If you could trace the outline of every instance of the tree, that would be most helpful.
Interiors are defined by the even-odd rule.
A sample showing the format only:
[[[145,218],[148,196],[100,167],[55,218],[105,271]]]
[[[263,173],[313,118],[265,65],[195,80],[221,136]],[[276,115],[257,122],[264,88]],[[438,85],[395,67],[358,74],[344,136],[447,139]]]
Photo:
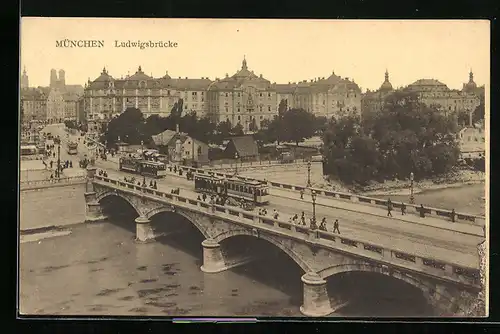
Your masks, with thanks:
[[[330,121],[323,135],[325,160],[324,168],[327,174],[335,175],[347,183],[354,182],[364,184],[373,179],[379,180],[396,178],[405,179],[412,171],[417,178],[430,176],[447,172],[457,163],[459,152],[456,140],[456,134],[458,129],[455,116],[445,116],[433,107],[429,107],[419,102],[414,94],[406,92],[396,92],[387,100],[383,110],[379,113],[375,113],[361,120],[355,117],[349,117]]]
[[[281,120],[282,119],[286,111],[288,110],[288,106],[287,101],[286,99],[282,99],[279,104],[278,109],[278,116]]]
[[[180,99],[176,102],[175,102],[171,110],[171,116],[174,121],[180,121],[183,109],[183,99]]]
[[[240,136],[244,135],[243,126],[242,127],[241,123],[238,123],[231,129],[230,134],[233,136]]]
[[[484,121],[485,117],[485,106],[483,100],[478,107],[477,106],[473,113],[473,122],[476,123],[482,120]]]
[[[258,126],[257,126],[255,118],[252,118],[251,122],[249,124],[249,131],[254,132],[258,130]]]
[[[142,113],[139,109],[133,108],[127,108],[123,113],[109,122],[107,130],[103,137],[110,145],[116,143],[119,136],[121,140],[130,144],[139,144],[142,140],[146,143],[150,142],[151,137],[146,131],[145,121]]]
[[[308,112],[303,109],[288,109],[283,115],[280,126],[283,130],[281,134],[283,141],[288,141],[295,142],[296,146],[305,139],[314,136],[314,115]]]
[[[315,116],[314,121],[314,131],[321,134],[322,133],[326,130],[328,123],[327,117],[323,116]]]

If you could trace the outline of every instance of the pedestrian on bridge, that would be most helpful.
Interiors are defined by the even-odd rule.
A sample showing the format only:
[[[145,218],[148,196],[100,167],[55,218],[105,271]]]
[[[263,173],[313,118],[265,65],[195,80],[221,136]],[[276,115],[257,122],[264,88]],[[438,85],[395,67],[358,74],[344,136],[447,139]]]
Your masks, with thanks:
[[[305,220],[305,215],[304,211],[302,211],[301,216],[301,225],[305,225],[304,226],[306,225]]]
[[[303,199],[304,193],[304,192],[301,188],[300,193],[300,199]]]
[[[456,216],[456,214],[455,209],[452,209],[451,214],[451,221],[454,222],[455,222]]]
[[[334,223],[334,226],[333,233],[339,232],[337,233],[340,234],[339,226],[339,222],[337,218]]]
[[[402,201],[401,206],[401,214],[404,215],[406,214],[406,206]]]
[[[392,203],[390,199],[390,197],[387,202],[387,215],[388,217],[392,217],[392,213],[391,212],[393,208]]]
[[[421,204],[420,209],[420,216],[421,218],[425,218],[425,210],[423,204]]]

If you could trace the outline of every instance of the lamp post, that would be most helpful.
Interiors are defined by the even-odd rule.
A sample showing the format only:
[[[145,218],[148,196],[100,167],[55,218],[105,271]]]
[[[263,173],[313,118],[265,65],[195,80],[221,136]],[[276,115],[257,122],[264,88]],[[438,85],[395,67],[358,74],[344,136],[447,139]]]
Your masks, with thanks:
[[[61,144],[60,146],[60,140],[58,143],[57,160],[57,166],[56,177],[59,178],[60,176],[60,148]]]
[[[414,178],[414,174],[412,171],[410,174],[410,204],[414,204],[414,196],[413,192]]]
[[[315,229],[317,228],[316,221],[316,214],[315,210],[316,200],[316,193],[313,189],[311,193],[311,194],[313,210],[313,215],[310,228],[314,230]]]
[[[310,176],[311,167],[311,163],[309,160],[307,163],[307,187],[311,187]]]
[[[235,152],[235,175],[238,174],[238,160],[239,156],[237,152]]]

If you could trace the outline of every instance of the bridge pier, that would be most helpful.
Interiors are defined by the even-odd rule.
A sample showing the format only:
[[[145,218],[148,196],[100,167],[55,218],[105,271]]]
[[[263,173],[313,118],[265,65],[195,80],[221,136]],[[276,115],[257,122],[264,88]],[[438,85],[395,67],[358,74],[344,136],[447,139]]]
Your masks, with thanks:
[[[203,264],[200,269],[206,273],[217,273],[223,271],[227,269],[225,264],[224,257],[221,250],[220,244],[211,239],[207,239],[202,242],[203,252]]]
[[[96,197],[96,193],[94,192],[87,192],[83,195],[85,196],[86,206],[86,222],[94,222],[101,221],[106,219],[106,215],[103,215],[101,206],[99,202],[97,202]]]
[[[153,229],[150,221],[148,218],[139,216],[139,217],[135,219],[136,227],[136,241],[144,243],[144,242],[153,241],[155,238],[154,230]]]
[[[330,302],[330,300],[327,289],[327,282],[321,278],[318,274],[313,272],[304,274],[301,278],[303,285],[303,304],[300,308],[300,310],[304,315],[317,317],[329,315],[334,312]]]

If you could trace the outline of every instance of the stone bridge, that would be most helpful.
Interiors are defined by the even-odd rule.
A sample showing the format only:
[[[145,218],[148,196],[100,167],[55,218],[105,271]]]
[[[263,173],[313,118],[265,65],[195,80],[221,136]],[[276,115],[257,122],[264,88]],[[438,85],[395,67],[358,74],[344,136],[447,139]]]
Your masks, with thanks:
[[[87,222],[105,220],[99,201],[109,196],[117,196],[128,202],[137,212],[136,227],[136,241],[145,242],[154,239],[154,231],[151,225],[151,218],[160,212],[173,212],[186,218],[198,229],[206,239],[202,242],[203,252],[203,263],[201,270],[207,273],[215,273],[228,269],[229,263],[219,244],[224,240],[241,234],[264,240],[279,248],[298,264],[303,271],[303,304],[300,309],[303,314],[310,316],[324,316],[334,312],[337,303],[327,293],[326,278],[342,273],[355,271],[374,272],[402,280],[421,290],[428,303],[434,307],[436,314],[443,315],[463,315],[468,309],[468,305],[476,299],[481,289],[480,276],[478,268],[464,268],[451,263],[443,263],[438,259],[424,258],[400,249],[389,249],[377,246],[376,241],[371,242],[356,240],[324,231],[312,230],[308,227],[295,225],[286,221],[263,217],[235,207],[222,206],[191,199],[182,196],[142,187],[121,181],[95,175],[95,169],[89,167],[85,195],[87,211]]]

